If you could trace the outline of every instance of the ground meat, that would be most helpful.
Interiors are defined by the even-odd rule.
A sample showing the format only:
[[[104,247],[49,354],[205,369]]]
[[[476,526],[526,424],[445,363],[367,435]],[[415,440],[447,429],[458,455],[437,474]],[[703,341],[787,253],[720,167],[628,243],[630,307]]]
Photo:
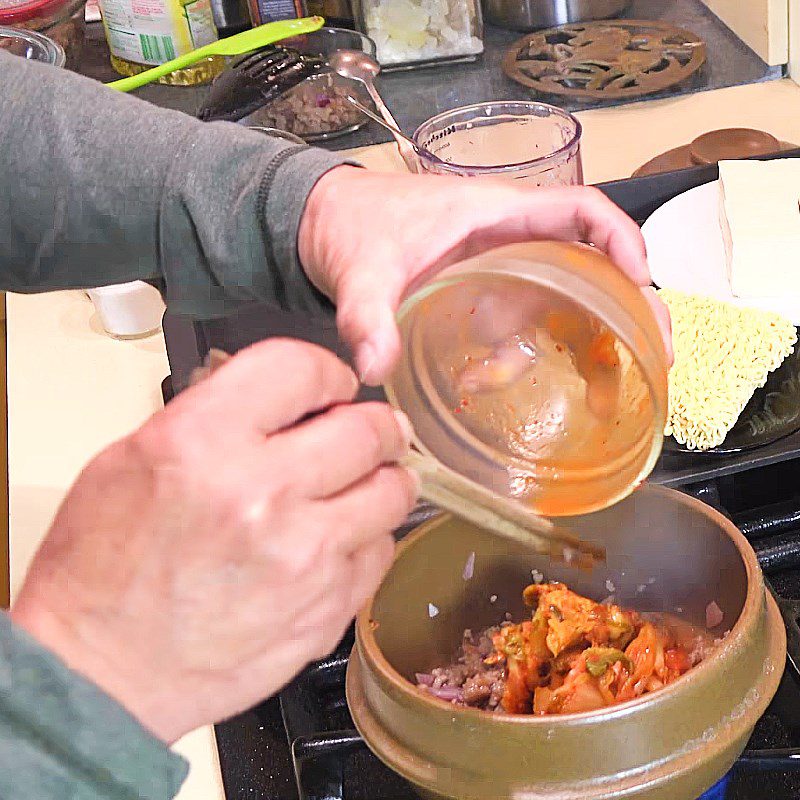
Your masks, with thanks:
[[[328,74],[324,74],[310,78],[274,100],[254,114],[250,124],[272,127],[287,131],[303,138],[312,138],[319,135],[338,131],[364,122],[366,118],[346,99],[348,91],[369,107],[370,101],[360,95],[356,90],[343,88],[335,83]]]
[[[473,637],[471,630],[466,630],[457,661],[450,665],[432,670],[430,674],[433,679],[430,686],[422,686],[424,690],[448,700],[455,705],[475,707],[490,711],[498,709],[504,690],[504,671],[502,666],[487,665],[483,661],[493,652],[492,637],[499,631],[499,626],[494,626]],[[457,694],[449,690],[460,690]]]

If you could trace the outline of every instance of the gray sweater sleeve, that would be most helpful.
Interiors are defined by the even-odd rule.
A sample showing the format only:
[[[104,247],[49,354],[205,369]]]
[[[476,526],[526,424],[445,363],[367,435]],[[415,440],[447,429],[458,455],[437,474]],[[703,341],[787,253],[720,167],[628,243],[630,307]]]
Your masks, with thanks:
[[[167,800],[176,794],[188,772],[188,764],[146,731],[122,708],[93,685],[71,671],[24,632],[12,625],[7,615],[0,611],[0,797],[6,800]]]
[[[268,302],[285,309],[315,312],[330,306],[305,277],[297,256],[297,233],[306,198],[320,176],[346,160],[326,151],[294,145],[227,123],[205,123],[103,87],[87,78],[0,52],[0,289],[21,292],[99,286],[139,279],[164,280],[168,305],[175,311],[203,318],[221,315],[251,301]]]
[[[307,196],[321,175],[344,161],[324,151],[290,145],[227,123],[205,124],[177,112],[160,109],[68,72],[28,62],[0,51],[0,289],[21,292],[106,285],[143,278],[165,282],[168,303],[175,311],[201,317],[223,314],[244,303],[263,300],[288,309],[318,311],[329,305],[304,276],[297,257],[297,230]],[[186,774],[187,764],[149,734],[118,705],[19,630],[0,611],[0,797],[10,800],[166,800],[176,793]]]

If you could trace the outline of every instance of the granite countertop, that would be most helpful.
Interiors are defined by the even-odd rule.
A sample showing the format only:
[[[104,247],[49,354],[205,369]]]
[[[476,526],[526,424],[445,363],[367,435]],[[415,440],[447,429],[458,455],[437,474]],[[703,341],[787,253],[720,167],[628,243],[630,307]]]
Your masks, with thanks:
[[[410,133],[425,120],[443,111],[472,103],[490,100],[517,100],[535,97],[536,93],[510,80],[503,74],[500,65],[507,48],[520,37],[519,33],[486,26],[484,56],[474,63],[445,65],[423,69],[385,74],[379,78],[379,89],[401,128]],[[676,88],[650,96],[655,99],[779,78],[783,73],[782,67],[769,67],[745,45],[698,0],[634,0],[625,17],[633,19],[665,20],[696,33],[707,45],[707,62],[691,79]],[[158,105],[196,114],[208,94],[208,87],[176,87],[152,85],[136,91],[137,95]],[[108,64],[108,53],[101,24],[89,24],[80,71],[106,83],[118,77]],[[390,141],[390,135],[380,126],[370,123],[359,131],[322,144],[330,149],[356,148]],[[539,97],[571,111],[615,105],[620,103],[584,104],[557,98]]]

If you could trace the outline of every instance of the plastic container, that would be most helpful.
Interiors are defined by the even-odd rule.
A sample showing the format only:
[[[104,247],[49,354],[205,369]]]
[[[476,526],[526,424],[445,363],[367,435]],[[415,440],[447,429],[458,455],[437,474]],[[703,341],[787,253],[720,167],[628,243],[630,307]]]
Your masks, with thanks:
[[[33,31],[4,27],[0,27],[0,49],[28,60],[36,61],[58,67],[64,67],[66,59],[65,52],[61,46],[48,37]]]
[[[418,128],[413,137],[417,143],[440,159],[436,161],[417,153],[417,171],[471,177],[484,176],[526,180],[530,185],[541,186],[579,185],[583,183],[581,152],[582,127],[579,121],[566,111],[544,103],[524,101],[501,101],[476,104],[448,111],[433,117]]]
[[[166,309],[162,296],[156,288],[142,281],[136,281],[128,283],[96,288],[87,291],[105,331],[111,338],[124,339],[138,339],[153,335],[160,330],[163,316]]]
[[[149,0],[145,5],[133,0],[99,0],[110,53],[111,66],[121,75],[131,76],[217,40],[218,36],[210,0]],[[211,56],[194,65],[171,73],[159,79],[159,83],[174,85],[195,85],[207,83],[224,70],[226,61],[220,56]]]
[[[667,361],[663,341],[655,318],[643,294],[604,254],[588,246],[553,243],[534,243],[498,249],[445,270],[405,300],[397,314],[403,345],[400,361],[385,389],[391,402],[406,412],[414,425],[419,449],[453,470],[499,494],[518,499],[542,516],[553,517],[589,513],[612,505],[630,493],[650,474],[660,453],[667,414]]]
[[[0,26],[27,30],[39,33],[53,41],[64,51],[65,61],[61,66],[73,69],[78,66],[83,46],[85,31],[84,9],[86,0],[0,0]]]
[[[353,0],[353,12],[356,26],[374,40],[377,46],[377,55],[383,71],[411,68],[449,62],[474,61],[483,51],[483,24],[480,0]]]

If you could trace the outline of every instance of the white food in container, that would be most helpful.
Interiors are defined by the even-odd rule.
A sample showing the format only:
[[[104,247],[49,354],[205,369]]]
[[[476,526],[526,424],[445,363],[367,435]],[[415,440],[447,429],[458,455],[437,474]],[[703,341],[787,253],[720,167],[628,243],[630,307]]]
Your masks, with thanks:
[[[483,43],[480,37],[481,25],[480,9],[477,0],[362,0],[363,15],[366,32],[376,43],[378,59],[383,66],[432,60],[443,58],[477,55],[483,52]]]

